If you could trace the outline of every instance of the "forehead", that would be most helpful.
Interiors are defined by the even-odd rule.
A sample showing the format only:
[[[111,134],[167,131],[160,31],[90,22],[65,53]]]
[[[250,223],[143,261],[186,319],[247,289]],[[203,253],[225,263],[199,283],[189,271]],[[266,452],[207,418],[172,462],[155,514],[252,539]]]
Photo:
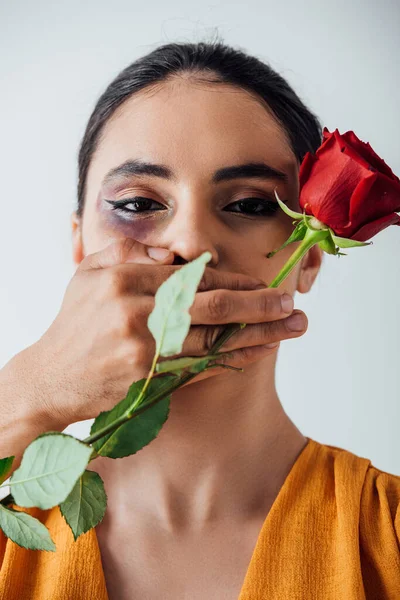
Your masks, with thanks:
[[[262,160],[274,167],[287,173],[289,177],[296,172],[297,163],[286,134],[261,98],[236,86],[225,84],[213,84],[183,80],[176,80],[150,86],[133,95],[120,106],[105,126],[89,172],[88,189],[100,180],[106,171],[128,159],[139,158],[168,165],[183,178],[187,175],[191,180],[197,175],[206,177],[218,167]]]

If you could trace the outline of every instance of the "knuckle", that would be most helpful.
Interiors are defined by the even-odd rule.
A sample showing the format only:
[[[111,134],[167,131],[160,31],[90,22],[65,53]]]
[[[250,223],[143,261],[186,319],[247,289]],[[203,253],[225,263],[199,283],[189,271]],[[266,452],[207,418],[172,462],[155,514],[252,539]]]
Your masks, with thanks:
[[[133,355],[135,360],[135,364],[146,365],[151,364],[152,360],[154,356],[155,348],[155,340],[150,341],[150,339],[147,343],[141,338],[139,338],[132,341]]]
[[[243,360],[248,360],[252,359],[254,355],[253,348],[251,347],[245,347],[241,349],[241,351]]]
[[[121,301],[115,303],[114,312],[114,327],[120,337],[125,338],[131,337],[133,331],[135,327],[136,319],[136,312],[131,309],[124,300],[119,300]]]
[[[277,340],[275,339],[283,334],[286,330],[286,328],[285,319],[281,319],[276,321],[272,321],[268,323],[268,336],[269,341],[273,342]],[[269,343],[264,341],[263,343]]]
[[[135,239],[127,237],[121,239],[114,242],[112,250],[113,250],[114,259],[117,264],[124,263],[128,255],[135,243]]]
[[[207,353],[209,349],[208,344],[210,339],[209,328],[200,326],[196,326],[190,328],[189,336],[186,338],[184,346],[186,354],[203,354]],[[186,350],[187,345],[187,352]]]
[[[229,356],[221,356],[212,361],[211,364],[215,364],[215,362],[218,362],[220,364],[232,364],[233,359]],[[235,351],[235,356],[237,355],[237,351]],[[233,351],[230,353],[233,354]]]
[[[197,288],[197,291],[205,291],[213,289],[216,287],[216,274],[213,270],[212,268],[206,267],[203,273],[203,275]]]
[[[217,290],[211,294],[208,303],[208,310],[210,315],[212,319],[218,320],[222,319],[226,319],[230,313],[232,308],[232,298],[230,294],[225,290]]]
[[[126,274],[124,270],[117,266],[112,268],[106,269],[103,271],[104,283],[105,288],[108,295],[113,298],[119,297],[125,293],[127,287]]]
[[[261,345],[267,343],[266,340],[271,331],[269,325],[271,324],[262,323],[258,324],[251,325],[252,343],[253,346],[257,345]],[[246,329],[250,327],[249,324]]]
[[[271,314],[276,311],[277,300],[275,295],[267,293],[260,293],[258,297],[259,306],[258,307],[262,315],[266,315]]]
[[[239,349],[235,352],[235,357],[241,361],[251,360],[252,356],[252,347],[244,347]]]
[[[131,337],[132,331],[132,325],[131,320],[126,313],[120,312],[116,320],[114,327],[119,339],[126,339]]]
[[[148,365],[151,360],[149,350],[149,345],[144,343],[141,339],[137,338],[131,338],[126,340],[124,345],[123,352],[123,359],[124,363],[128,366],[137,368],[143,365]]]
[[[153,310],[155,302],[154,298],[143,298],[127,296],[121,296],[113,300],[113,307],[112,309],[115,314],[113,321],[115,325],[115,329],[118,333],[120,337],[125,338],[133,337],[137,339],[139,335],[142,336],[147,334],[151,339],[155,339],[149,333],[147,322],[149,314]]]

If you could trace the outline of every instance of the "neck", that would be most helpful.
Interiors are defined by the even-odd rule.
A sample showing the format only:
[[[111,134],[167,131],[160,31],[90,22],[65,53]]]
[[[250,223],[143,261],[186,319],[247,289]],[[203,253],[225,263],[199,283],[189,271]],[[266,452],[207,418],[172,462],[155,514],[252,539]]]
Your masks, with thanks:
[[[111,460],[100,457],[92,464],[104,480],[108,496],[108,509],[126,521],[127,515],[142,511],[152,523],[157,522],[168,530],[199,529],[214,521],[226,518],[241,520],[263,516],[272,504],[293,464],[307,441],[285,413],[275,389],[275,354],[246,366],[243,373],[228,370],[224,373],[186,386],[173,393],[169,416],[157,438],[134,455],[120,460]]]

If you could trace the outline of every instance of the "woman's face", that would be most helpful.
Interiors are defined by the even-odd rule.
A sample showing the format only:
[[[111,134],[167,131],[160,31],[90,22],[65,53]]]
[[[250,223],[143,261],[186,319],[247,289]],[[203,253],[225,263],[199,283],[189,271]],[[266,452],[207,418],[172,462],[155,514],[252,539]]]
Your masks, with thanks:
[[[120,107],[106,125],[88,172],[84,215],[81,223],[72,215],[74,235],[74,260],[78,264],[85,255],[98,251],[119,238],[131,237],[147,245],[167,248],[175,253],[175,265],[192,260],[207,250],[213,255],[207,266],[223,270],[243,273],[270,282],[296,248],[293,243],[270,259],[265,258],[267,253],[281,246],[293,230],[292,219],[281,210],[274,196],[275,186],[281,199],[298,212],[298,164],[283,130],[258,98],[234,86],[223,84],[214,85],[181,79],[159,84],[135,94]],[[284,288],[293,292],[298,288],[300,269],[299,264],[284,282]],[[306,280],[315,277],[318,266],[314,262],[313,271],[303,273]],[[158,165],[150,171],[144,172],[143,163]],[[106,200],[124,202],[125,206],[114,206]],[[254,165],[245,167],[239,172],[238,165]]]

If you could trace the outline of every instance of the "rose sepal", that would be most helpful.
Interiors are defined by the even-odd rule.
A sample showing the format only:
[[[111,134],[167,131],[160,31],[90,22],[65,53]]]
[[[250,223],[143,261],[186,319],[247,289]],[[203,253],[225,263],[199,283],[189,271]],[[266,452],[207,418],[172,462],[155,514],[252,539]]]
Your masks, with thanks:
[[[275,188],[274,192],[279,205],[284,212],[289,216],[290,216],[296,220],[303,219],[304,215],[303,213],[299,213],[292,210],[283,203],[280,199],[277,193]]]
[[[336,255],[338,251],[333,240],[331,235],[325,239],[319,242],[319,245],[321,249],[325,252],[329,254]]]
[[[299,222],[294,230],[290,236],[282,246],[276,250],[272,251],[267,254],[267,258],[270,258],[276,253],[291,243],[303,240],[307,229],[307,225],[303,221]]]
[[[304,212],[300,213],[293,211],[284,204],[280,199],[275,188],[274,192],[278,203],[282,210],[289,216],[296,220],[291,223],[295,224],[297,220],[301,220],[296,227],[286,242],[278,249],[267,254],[267,258],[271,258],[276,253],[291,243],[303,240],[306,234],[306,228],[315,231],[328,231],[329,235],[322,239],[318,244],[322,250],[329,254],[336,255],[347,255],[344,253],[340,253],[338,248],[349,248],[369,245],[374,242],[361,242],[347,238],[343,238],[335,235],[335,233],[329,226],[322,222],[312,215],[308,215]]]
[[[373,242],[360,242],[352,239],[339,237],[335,235],[334,231],[330,228],[329,227],[330,234],[333,241],[338,247],[343,248],[348,248],[361,246],[365,246],[373,244]]]

